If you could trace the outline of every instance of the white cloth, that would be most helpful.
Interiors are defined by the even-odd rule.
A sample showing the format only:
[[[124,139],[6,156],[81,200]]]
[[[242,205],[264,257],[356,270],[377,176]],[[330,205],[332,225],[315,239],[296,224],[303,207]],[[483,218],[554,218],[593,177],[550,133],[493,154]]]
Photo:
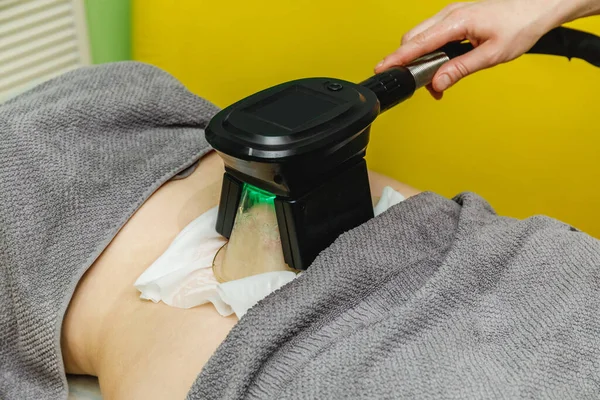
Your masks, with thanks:
[[[268,295],[296,278],[296,274],[288,271],[270,272],[220,284],[213,275],[212,262],[218,250],[226,243],[226,239],[215,231],[218,208],[214,207],[197,218],[182,230],[169,247],[133,284],[141,293],[140,298],[157,302],[161,301],[170,306],[181,308],[190,308],[210,302],[223,317],[235,313],[239,319],[253,306]],[[373,210],[376,217],[394,205],[405,199],[401,194],[389,187],[385,187],[380,200]]]
[[[376,206],[374,208],[374,215],[378,216],[387,210],[391,207],[401,202],[405,199],[403,195],[392,188],[386,185],[383,190],[382,195]]]

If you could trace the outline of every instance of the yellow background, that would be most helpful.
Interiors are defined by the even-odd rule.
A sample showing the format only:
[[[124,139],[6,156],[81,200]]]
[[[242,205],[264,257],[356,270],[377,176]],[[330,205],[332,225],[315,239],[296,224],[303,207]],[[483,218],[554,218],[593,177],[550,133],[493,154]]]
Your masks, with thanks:
[[[545,56],[527,55],[514,62],[476,74],[450,90],[441,102],[433,101],[423,89],[409,101],[384,114],[374,124],[367,158],[370,168],[424,190],[431,190],[449,197],[463,191],[473,191],[485,197],[500,214],[522,218],[537,214],[553,216],[600,238],[600,70],[582,61]],[[403,33],[442,8],[448,1],[373,0],[360,2],[311,0],[226,1],[185,0],[133,0],[133,55],[135,59],[151,63],[172,73],[192,91],[222,107],[264,88],[285,81],[304,77],[329,76],[358,82],[371,75],[375,63],[398,46]],[[595,17],[571,25],[600,35],[600,18]]]

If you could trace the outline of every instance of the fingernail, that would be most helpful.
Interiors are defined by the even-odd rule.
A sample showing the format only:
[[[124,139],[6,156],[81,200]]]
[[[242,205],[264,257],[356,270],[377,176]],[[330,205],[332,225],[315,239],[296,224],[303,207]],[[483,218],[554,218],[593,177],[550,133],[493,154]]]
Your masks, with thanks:
[[[438,80],[438,87],[439,91],[443,91],[447,89],[451,86],[451,81],[450,77],[446,74],[442,74]]]
[[[375,69],[378,69],[383,66],[383,65],[385,61],[386,60],[384,60],[380,61],[376,66]]]

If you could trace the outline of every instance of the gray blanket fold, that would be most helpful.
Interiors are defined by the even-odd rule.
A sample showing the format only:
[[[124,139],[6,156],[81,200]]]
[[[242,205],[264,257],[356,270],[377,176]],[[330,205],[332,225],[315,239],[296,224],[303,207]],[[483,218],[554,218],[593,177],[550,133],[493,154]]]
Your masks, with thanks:
[[[119,63],[74,71],[44,84],[0,106],[0,399],[66,399],[67,390],[60,350],[60,329],[65,310],[80,277],[140,205],[161,185],[194,163],[209,150],[203,129],[217,108],[189,92],[171,76],[153,67],[138,63]]]
[[[430,193],[423,193],[402,203],[360,227],[343,235],[315,261],[307,273],[261,302],[240,321],[203,370],[187,398],[194,399],[513,399],[517,398],[600,399],[600,242],[550,218],[536,217],[521,221],[498,217],[484,200],[473,194],[464,194],[451,201]]]

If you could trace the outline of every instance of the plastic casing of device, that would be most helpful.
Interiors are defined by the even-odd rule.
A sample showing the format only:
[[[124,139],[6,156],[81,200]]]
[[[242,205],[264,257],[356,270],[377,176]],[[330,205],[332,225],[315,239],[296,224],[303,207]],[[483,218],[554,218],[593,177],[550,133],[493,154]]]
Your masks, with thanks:
[[[374,217],[366,164],[364,158],[369,140],[371,124],[379,114],[379,102],[372,90],[350,82],[327,78],[308,78],[284,83],[254,94],[224,109],[213,118],[206,129],[206,138],[224,161],[225,169],[216,230],[225,237],[229,237],[234,224],[242,190],[245,183],[275,194],[275,209],[286,263],[291,267],[300,270],[306,269],[321,251],[327,247],[341,234]]]

